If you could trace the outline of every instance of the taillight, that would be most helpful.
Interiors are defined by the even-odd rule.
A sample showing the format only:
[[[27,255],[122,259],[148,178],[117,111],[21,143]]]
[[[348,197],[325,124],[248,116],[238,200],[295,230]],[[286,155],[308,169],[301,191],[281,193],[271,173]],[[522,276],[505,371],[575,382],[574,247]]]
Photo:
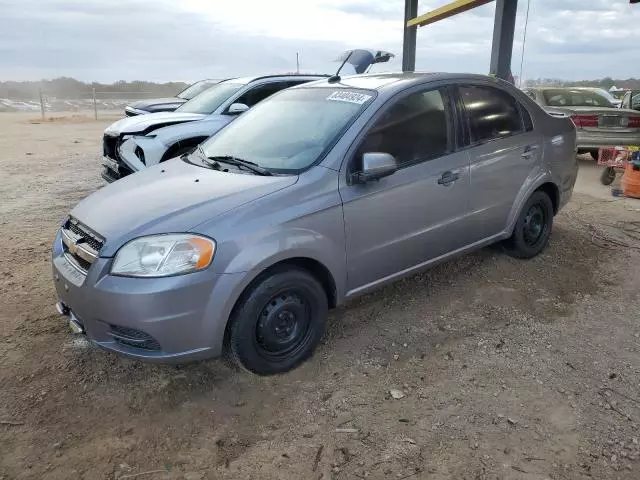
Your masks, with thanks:
[[[640,116],[630,116],[628,122],[628,127],[631,128],[640,128]]]
[[[573,115],[570,117],[576,127],[598,127],[598,115]]]

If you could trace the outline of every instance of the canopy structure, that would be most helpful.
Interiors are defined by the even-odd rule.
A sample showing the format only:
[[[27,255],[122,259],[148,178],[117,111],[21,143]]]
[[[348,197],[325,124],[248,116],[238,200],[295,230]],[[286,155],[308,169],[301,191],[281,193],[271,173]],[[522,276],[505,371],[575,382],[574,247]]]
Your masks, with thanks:
[[[403,50],[403,71],[415,71],[416,40],[417,28],[428,25],[494,1],[495,0],[456,0],[425,14],[418,16],[418,0],[405,0],[405,16]],[[517,6],[517,0],[496,0],[496,8],[490,66],[489,73],[506,80],[511,77],[511,63]]]

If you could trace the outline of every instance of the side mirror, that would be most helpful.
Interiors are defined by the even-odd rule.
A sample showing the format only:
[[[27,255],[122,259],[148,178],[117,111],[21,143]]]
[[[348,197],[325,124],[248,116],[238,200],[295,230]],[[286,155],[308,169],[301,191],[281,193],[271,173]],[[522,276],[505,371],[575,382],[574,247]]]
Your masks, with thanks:
[[[366,183],[373,180],[378,180],[384,177],[391,175],[397,171],[397,161],[393,156],[387,153],[375,152],[362,154],[362,171],[352,174],[352,183]]]
[[[229,107],[228,111],[228,115],[238,115],[245,112],[245,111],[249,110],[249,106],[245,104],[241,103],[234,103]]]

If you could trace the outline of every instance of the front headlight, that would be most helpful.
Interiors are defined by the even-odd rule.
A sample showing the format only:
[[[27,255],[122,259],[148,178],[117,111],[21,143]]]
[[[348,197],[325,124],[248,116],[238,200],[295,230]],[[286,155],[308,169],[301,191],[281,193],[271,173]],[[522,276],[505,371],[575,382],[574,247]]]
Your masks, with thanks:
[[[120,248],[115,257],[111,270],[112,275],[140,277],[160,277],[193,272],[207,268],[213,259],[216,245],[214,241],[208,238],[191,234],[168,234],[143,237],[131,241]]]

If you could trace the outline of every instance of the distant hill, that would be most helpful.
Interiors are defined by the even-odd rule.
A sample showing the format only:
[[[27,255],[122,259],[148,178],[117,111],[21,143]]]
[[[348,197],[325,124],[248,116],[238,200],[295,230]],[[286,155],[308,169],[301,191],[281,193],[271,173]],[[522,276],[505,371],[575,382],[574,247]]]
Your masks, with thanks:
[[[118,97],[125,98],[138,98],[167,97],[174,96],[189,85],[183,82],[156,83],[145,81],[120,81],[108,84],[94,82],[90,83],[85,83],[69,77],[62,77],[51,80],[31,81],[14,81],[0,82],[0,98],[23,101],[38,100],[40,89],[47,98],[79,99],[92,98],[93,87],[96,91],[96,95],[100,98]]]

